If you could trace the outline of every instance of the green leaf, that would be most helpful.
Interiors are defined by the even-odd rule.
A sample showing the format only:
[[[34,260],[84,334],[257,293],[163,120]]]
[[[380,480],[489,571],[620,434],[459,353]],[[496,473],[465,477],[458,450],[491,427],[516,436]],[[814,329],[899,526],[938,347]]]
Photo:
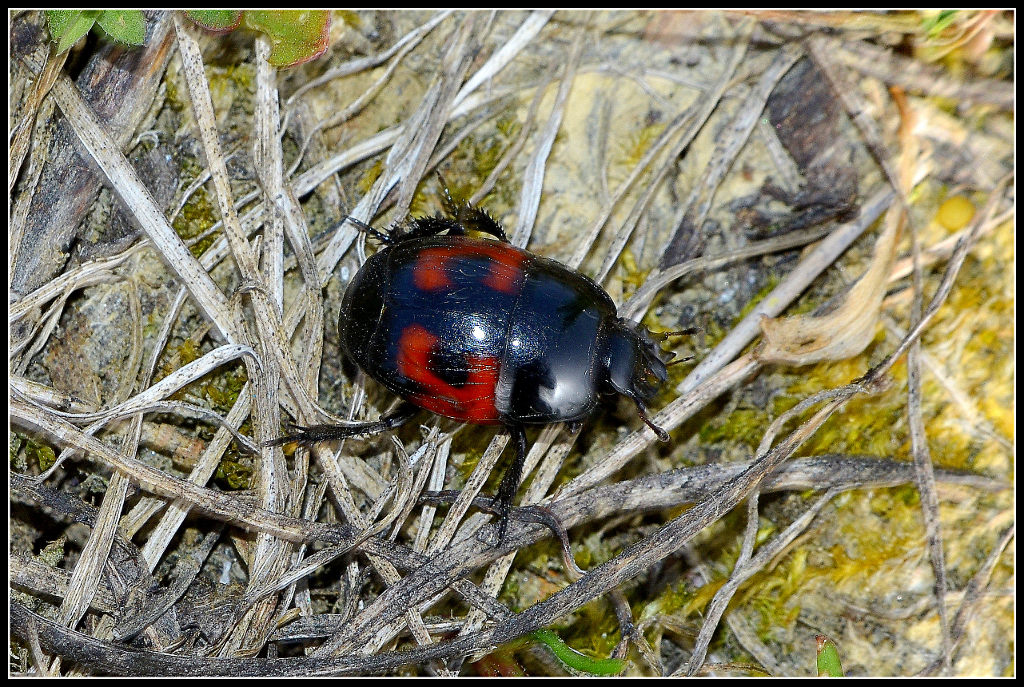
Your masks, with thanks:
[[[816,661],[818,674],[819,677],[843,677],[844,673],[842,668],[837,645],[828,637],[824,635],[816,635],[817,651]]]
[[[56,44],[56,54],[63,53],[89,32],[101,12],[97,10],[50,10],[46,12],[48,25],[52,38]]]
[[[323,54],[328,46],[330,15],[327,10],[249,10],[244,13],[243,21],[247,27],[263,32],[270,38],[271,46],[270,64],[277,67],[295,66],[316,58]]]
[[[564,665],[575,670],[595,675],[615,675],[621,672],[625,665],[623,660],[611,658],[605,659],[594,659],[570,647],[555,633],[550,630],[542,629],[531,633],[532,637],[546,645]]]
[[[926,18],[923,23],[925,31],[929,39],[934,39],[939,38],[940,34],[947,28],[953,24],[957,17],[957,10],[942,10],[932,17]]]
[[[208,30],[220,33],[226,33],[238,28],[243,12],[240,10],[186,10],[185,15],[190,19],[202,27]]]
[[[95,22],[113,39],[118,42],[130,45],[143,45],[146,34],[145,20],[141,10],[102,10]]]

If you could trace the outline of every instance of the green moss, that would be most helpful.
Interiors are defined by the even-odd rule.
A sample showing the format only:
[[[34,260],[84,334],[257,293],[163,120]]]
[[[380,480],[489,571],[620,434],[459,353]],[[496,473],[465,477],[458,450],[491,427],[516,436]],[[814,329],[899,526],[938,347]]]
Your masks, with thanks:
[[[458,446],[458,454],[463,456],[462,462],[457,465],[457,473],[462,482],[447,488],[458,488],[467,481],[479,462],[495,434],[493,427],[475,426],[466,426],[459,435]],[[492,484],[495,488],[500,479],[503,466],[511,454],[512,448],[507,445],[504,451],[488,480],[488,484]]]
[[[230,458],[226,454],[219,464],[215,472],[214,477],[221,485],[233,490],[248,489],[250,485],[253,471],[251,464]]]
[[[248,93],[256,93],[256,74],[253,65],[247,63],[228,65],[224,71],[224,78],[233,84],[237,90]]]
[[[498,119],[495,124],[495,128],[505,139],[512,140],[518,136],[523,126],[515,114],[510,114]]]
[[[702,442],[709,443],[728,441],[733,442],[737,441],[745,444],[753,449],[757,448],[770,422],[769,418],[763,411],[751,408],[738,408],[725,418],[715,417],[701,428],[700,435]]]
[[[11,469],[20,472],[26,472],[31,464],[35,464],[40,472],[44,472],[56,463],[56,453],[53,447],[36,441],[30,437],[17,433],[12,433],[9,442],[9,464]]]
[[[35,558],[49,567],[56,567],[63,562],[65,555],[66,536],[62,535],[55,540],[47,543],[42,550]]]
[[[895,488],[874,490],[865,503],[853,499],[837,504],[840,517],[837,521],[844,524],[838,533],[841,544],[832,545],[830,564],[813,571],[824,576],[834,585],[840,585],[876,575],[880,571],[901,565],[908,552],[921,548],[923,529],[920,523],[920,510],[916,497],[907,493],[915,490],[911,485]]]
[[[704,327],[704,347],[711,351],[725,336],[726,332],[714,318],[710,318]]]
[[[159,381],[181,367],[201,357],[202,353],[192,339],[186,339],[176,345],[168,345],[161,357],[159,366],[154,376],[154,381]]]
[[[652,145],[665,129],[665,123],[655,123],[643,127],[626,136],[624,141],[619,144],[615,153],[610,160],[610,170],[620,170],[623,175],[629,174],[640,162],[647,153]]]
[[[763,287],[758,291],[742,309],[735,319],[736,325],[744,318],[777,287],[781,280],[781,276],[771,271],[767,276],[767,281]]]
[[[621,279],[624,285],[630,287],[634,291],[645,283],[650,272],[650,269],[644,270],[639,267],[636,260],[636,256],[630,248],[624,248],[619,259],[619,268],[623,275]],[[653,326],[657,327],[657,319],[654,313],[655,308],[648,308],[644,314],[643,321],[649,328]]]
[[[562,630],[561,633],[571,645],[589,653],[593,656],[609,656],[618,644],[621,634],[617,618],[609,600],[601,599],[583,606],[578,610],[579,619],[572,624],[572,628],[568,630]]]
[[[214,410],[225,415],[235,404],[239,394],[247,381],[247,376],[244,364],[238,363],[234,365],[225,366],[206,375],[196,382],[200,387],[202,393]]]
[[[800,608],[786,608],[779,598],[765,597],[754,602],[754,606],[758,612],[760,621],[757,626],[758,637],[765,643],[777,641],[781,629],[792,626],[799,615]]]
[[[29,441],[26,447],[26,452],[29,459],[34,459],[41,471],[46,471],[56,463],[56,455],[54,449],[50,446]]]
[[[905,367],[898,365],[892,371],[892,384],[880,394],[854,396],[843,409],[831,416],[814,435],[810,437],[798,451],[797,456],[805,456],[832,453],[864,454],[882,456],[906,455],[904,444],[906,436],[905,409]],[[869,346],[867,352],[847,360],[827,362],[799,368],[798,373],[782,372],[782,384],[790,382],[784,393],[774,397],[772,403],[772,417],[777,417],[804,399],[823,389],[832,389],[854,382],[867,372],[871,365],[873,349]],[[818,408],[812,408],[788,424],[791,429],[812,414]],[[883,338],[881,330],[875,342]]]
[[[514,612],[520,612],[523,606],[518,602],[521,592],[521,587],[519,581],[519,576],[515,574],[511,574],[506,576],[501,595],[502,601]]]
[[[239,363],[231,366],[225,366],[210,373],[194,383],[199,385],[201,393],[212,409],[224,416],[234,407],[247,380],[247,376],[244,364]],[[250,457],[241,453],[233,444],[225,453],[215,473],[215,478],[224,486],[231,489],[245,489],[250,487],[252,473],[252,462]],[[238,429],[243,434],[251,434],[251,427],[248,421]],[[205,429],[200,434],[212,439],[212,431]]]
[[[377,158],[369,168],[361,175],[356,183],[356,187],[362,196],[367,194],[371,189],[383,171],[384,167],[384,163],[381,158]]]
[[[192,339],[185,339],[177,349],[178,357],[181,365],[186,365],[200,358],[202,354],[198,347]]]
[[[799,615],[800,607],[792,602],[806,583],[806,550],[797,549],[773,570],[754,576],[733,600],[733,604],[750,604],[755,608],[759,616],[757,631],[763,641],[772,641],[781,628],[791,627]]]
[[[930,452],[935,466],[957,469],[975,469],[978,455],[996,455],[995,442],[966,429],[964,407],[951,399],[947,385],[951,383],[968,398],[975,399],[981,415],[1008,438],[1013,437],[1013,375],[1012,288],[1001,289],[990,274],[1006,272],[1007,260],[1012,260],[1013,248],[1009,245],[993,250],[979,250],[977,258],[968,259],[947,302],[923,339],[924,353],[934,361],[947,361],[942,370],[950,381],[940,382],[926,369],[923,376],[922,410]],[[911,449],[906,426],[906,359],[897,362],[889,376],[889,386],[881,394],[855,396],[842,411],[833,415],[801,449],[799,455],[836,452],[909,458]],[[880,330],[874,344],[858,357],[800,368],[784,394],[774,397],[772,410],[774,417],[820,389],[832,388],[855,381],[894,344]],[[951,349],[959,355],[950,359]]]
[[[619,551],[619,547],[597,532],[573,543],[574,558],[582,569],[589,569],[600,565],[614,557]]]
[[[24,472],[27,468],[27,461],[24,455],[21,451],[21,448],[24,443],[24,438],[18,434],[12,432],[9,436],[9,468],[15,472]]]
[[[169,69],[168,75],[163,81],[165,89],[164,88],[165,105],[173,111],[178,112],[184,111],[187,104],[181,97],[178,83],[176,78],[171,78],[171,72]]]
[[[208,231],[216,222],[216,209],[205,187],[199,187],[192,195],[175,218],[172,226],[178,235],[186,244]],[[217,233],[211,233],[190,246],[189,249],[193,256],[200,257],[213,243],[217,237]]]
[[[643,605],[638,614],[638,619],[642,620],[659,615],[673,615],[680,612],[685,616],[692,612],[694,602],[697,597],[697,590],[692,588],[684,581],[673,585],[667,585],[661,593],[653,600]],[[702,608],[706,604],[702,603],[697,607]]]

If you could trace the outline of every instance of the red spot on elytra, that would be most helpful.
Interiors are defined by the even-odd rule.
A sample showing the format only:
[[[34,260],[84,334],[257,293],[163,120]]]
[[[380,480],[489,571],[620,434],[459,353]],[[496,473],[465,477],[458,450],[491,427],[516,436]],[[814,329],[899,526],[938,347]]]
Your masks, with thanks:
[[[515,294],[521,287],[524,278],[522,264],[527,254],[504,244],[495,242],[487,242],[468,245],[438,246],[423,249],[419,254],[413,269],[413,281],[416,288],[426,291],[440,291],[454,286],[448,273],[460,258],[477,258],[484,257],[488,259],[489,273],[482,281],[485,286],[504,293]]]
[[[413,269],[413,278],[416,288],[426,291],[438,291],[452,287],[452,283],[447,274],[447,263],[451,256],[447,248],[429,248],[420,251]]]
[[[495,405],[495,389],[498,381],[499,361],[492,356],[467,355],[467,382],[459,387],[453,386],[436,375],[429,367],[429,357],[440,340],[421,325],[413,324],[404,329],[399,339],[397,362],[398,371],[407,378],[413,380],[427,389],[427,393],[410,394],[409,399],[419,406],[438,414],[463,421],[481,424],[493,424],[498,422],[498,414]]]

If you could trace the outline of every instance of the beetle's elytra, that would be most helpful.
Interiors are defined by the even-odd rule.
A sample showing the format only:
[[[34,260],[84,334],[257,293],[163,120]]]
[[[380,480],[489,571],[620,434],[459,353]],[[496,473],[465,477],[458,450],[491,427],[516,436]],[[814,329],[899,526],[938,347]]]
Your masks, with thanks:
[[[467,204],[456,205],[446,193],[446,208],[451,216],[412,219],[406,232],[386,234],[362,225],[387,245],[367,260],[346,289],[339,320],[340,340],[345,355],[368,375],[406,401],[398,409],[376,422],[308,427],[272,443],[307,443],[383,431],[399,426],[421,409],[469,423],[502,425],[510,432],[517,455],[500,483],[498,494],[502,538],[526,457],[525,424],[578,423],[594,411],[603,395],[623,394],[634,401],[641,416],[664,441],[666,433],[649,422],[644,409],[666,377],[666,363],[672,354],[663,352],[643,326],[617,316],[614,302],[598,284],[579,272],[509,244],[502,227],[486,213]],[[467,237],[467,229],[491,235],[493,239]]]

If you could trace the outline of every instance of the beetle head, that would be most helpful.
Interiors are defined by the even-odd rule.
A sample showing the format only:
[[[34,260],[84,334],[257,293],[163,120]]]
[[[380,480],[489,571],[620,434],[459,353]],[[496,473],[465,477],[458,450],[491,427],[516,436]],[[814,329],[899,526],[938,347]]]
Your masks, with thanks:
[[[659,388],[667,379],[666,361],[671,356],[664,352],[645,327],[629,320],[618,318],[608,332],[604,362],[606,369],[606,383],[616,392],[632,399],[636,405],[641,419],[664,441],[668,440],[668,433],[651,422],[646,413],[646,406],[653,398]]]

